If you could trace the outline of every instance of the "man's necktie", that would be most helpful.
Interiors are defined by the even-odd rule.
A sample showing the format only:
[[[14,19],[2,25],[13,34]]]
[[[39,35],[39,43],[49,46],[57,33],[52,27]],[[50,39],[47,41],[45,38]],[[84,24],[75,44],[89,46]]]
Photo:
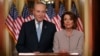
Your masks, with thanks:
[[[40,23],[36,24],[38,25],[37,31],[38,41],[40,41],[41,31],[40,27]]]

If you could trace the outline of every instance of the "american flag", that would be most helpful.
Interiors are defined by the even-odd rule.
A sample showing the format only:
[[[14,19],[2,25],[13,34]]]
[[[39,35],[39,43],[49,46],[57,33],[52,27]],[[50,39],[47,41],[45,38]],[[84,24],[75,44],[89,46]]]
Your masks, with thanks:
[[[6,22],[6,24],[10,31],[14,36],[14,38],[17,42],[18,38],[21,28],[22,24],[25,22],[26,22],[30,21],[34,19],[34,15],[33,17],[29,12],[27,5],[25,4],[23,8],[22,15],[20,16],[18,16],[18,12],[14,4],[12,4],[10,9],[9,14],[7,17]]]
[[[60,2],[60,6],[59,13],[57,15],[58,21],[60,28],[59,32],[61,29],[61,17],[64,12],[65,12],[65,8],[63,4],[61,3]]]
[[[14,4],[12,4],[10,9],[9,14],[7,17],[6,22],[5,22],[8,28],[13,35],[13,36],[17,38],[13,38],[16,40],[18,38],[19,30],[19,26],[20,28],[18,20],[19,19],[18,16],[18,12]]]
[[[57,31],[60,31],[61,29],[61,22],[60,24],[61,17],[60,17],[64,12],[64,8],[62,4],[60,5],[60,9],[58,14],[55,13],[54,9],[53,5],[54,6],[53,4],[47,4],[47,12],[48,18],[46,19],[50,19],[50,22],[54,23],[56,26]]]
[[[83,31],[83,25],[81,20],[79,16],[79,13],[78,12],[74,1],[72,1],[71,7],[72,5],[71,10],[71,11],[76,15],[78,19],[77,24],[78,27],[76,28],[80,31]]]
[[[30,21],[34,19],[34,16],[31,14],[30,13],[27,5],[25,4],[22,12],[22,16],[21,16],[23,20],[24,18],[24,22],[26,22]]]
[[[45,5],[47,6],[47,12],[45,16],[45,20],[49,21],[50,23],[51,21],[50,17],[51,19],[52,8],[51,10],[52,5],[50,4]]]
[[[56,16],[54,9],[53,4],[47,4],[47,14],[51,22],[55,24],[56,26],[57,32],[59,30],[59,26]]]
[[[65,8],[63,4],[61,2],[59,12],[59,13],[60,18],[65,11]]]

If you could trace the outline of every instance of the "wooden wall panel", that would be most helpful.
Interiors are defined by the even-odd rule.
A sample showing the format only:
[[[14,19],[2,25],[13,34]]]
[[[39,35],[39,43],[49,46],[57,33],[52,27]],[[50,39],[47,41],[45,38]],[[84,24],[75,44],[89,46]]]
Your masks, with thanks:
[[[4,20],[5,22],[4,15],[4,1],[2,0],[0,0],[0,56],[2,55],[3,56],[5,54],[4,51],[4,46],[3,42],[4,38],[4,33],[5,27]]]
[[[100,41],[100,15],[99,11],[100,13],[100,8],[99,3],[100,5],[99,0],[93,0],[93,5],[92,3],[93,9],[93,16],[92,14],[93,20],[93,31],[94,35],[93,39],[94,43],[94,47],[92,48],[94,48],[93,52],[93,56],[97,56],[100,55],[100,43],[99,45]]]

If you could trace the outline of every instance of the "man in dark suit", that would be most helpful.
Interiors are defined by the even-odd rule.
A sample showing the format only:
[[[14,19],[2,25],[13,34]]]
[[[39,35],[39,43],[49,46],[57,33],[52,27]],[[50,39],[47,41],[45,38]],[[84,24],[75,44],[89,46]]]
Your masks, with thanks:
[[[54,24],[50,22],[43,20],[46,12],[46,5],[40,2],[38,4],[37,2],[34,6],[33,10],[34,20],[33,20],[29,22],[24,23],[22,26],[19,36],[18,41],[16,47],[18,52],[35,52],[33,53],[37,52],[35,53],[46,52],[52,52],[53,50],[52,49],[53,45],[54,33],[56,32],[56,28]],[[41,29],[38,29],[39,28]]]

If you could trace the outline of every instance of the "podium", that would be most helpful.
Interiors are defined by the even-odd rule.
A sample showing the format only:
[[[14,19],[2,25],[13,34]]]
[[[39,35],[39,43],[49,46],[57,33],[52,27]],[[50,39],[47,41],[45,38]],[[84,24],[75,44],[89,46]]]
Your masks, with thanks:
[[[69,53],[71,54],[65,53],[18,53],[18,56],[79,56],[79,54],[77,53]]]

